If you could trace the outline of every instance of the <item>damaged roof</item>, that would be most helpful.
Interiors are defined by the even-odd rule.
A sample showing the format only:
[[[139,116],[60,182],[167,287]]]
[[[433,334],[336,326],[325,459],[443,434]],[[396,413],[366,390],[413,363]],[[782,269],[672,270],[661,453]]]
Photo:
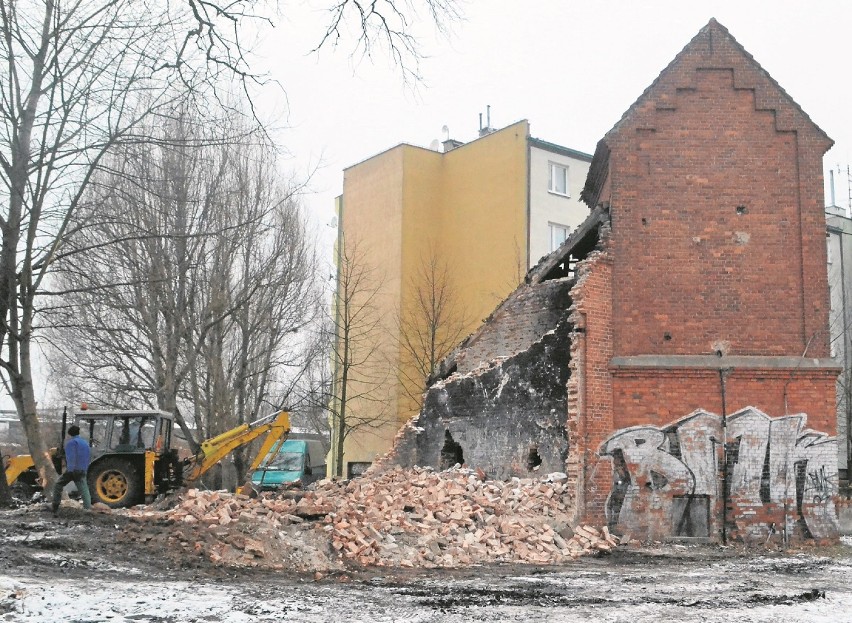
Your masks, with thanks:
[[[601,223],[608,220],[609,214],[608,209],[604,206],[596,206],[589,215],[569,236],[557,249],[541,259],[527,274],[524,281],[525,284],[535,284],[549,280],[567,276],[570,272],[569,261],[572,256],[576,259],[581,259],[588,255],[596,246],[598,239],[598,234]]]

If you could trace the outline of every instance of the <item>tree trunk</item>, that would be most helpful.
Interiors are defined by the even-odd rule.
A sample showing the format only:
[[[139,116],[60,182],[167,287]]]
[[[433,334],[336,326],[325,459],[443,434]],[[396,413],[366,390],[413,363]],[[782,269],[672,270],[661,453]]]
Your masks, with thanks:
[[[10,488],[7,483],[4,472],[3,477],[0,477],[0,508],[9,508],[13,505],[13,501],[11,493]]]
[[[29,450],[39,476],[47,491],[51,488],[57,479],[58,475],[53,465],[48,445],[44,441],[41,430],[41,425],[37,417],[32,380],[29,375],[29,369],[25,373],[23,369],[20,375],[12,378],[12,397],[15,403],[28,443]]]

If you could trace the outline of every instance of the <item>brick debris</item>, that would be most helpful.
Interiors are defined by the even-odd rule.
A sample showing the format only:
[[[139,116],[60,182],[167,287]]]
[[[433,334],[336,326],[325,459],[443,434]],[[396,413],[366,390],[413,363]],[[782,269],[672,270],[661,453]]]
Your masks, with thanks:
[[[553,564],[613,550],[622,542],[605,528],[572,524],[568,512],[568,493],[565,473],[554,473],[541,478],[513,478],[508,481],[488,480],[482,471],[457,467],[441,473],[427,468],[395,469],[363,478],[341,482],[323,480],[312,491],[264,493],[257,497],[191,489],[179,495],[173,508],[159,510],[141,506],[127,512],[143,520],[162,521],[179,529],[181,545],[222,565],[306,569],[313,568],[330,569],[346,563],[364,566],[413,567],[427,568],[457,567],[494,562]],[[310,560],[283,560],[279,550],[291,549],[301,539],[313,544]]]

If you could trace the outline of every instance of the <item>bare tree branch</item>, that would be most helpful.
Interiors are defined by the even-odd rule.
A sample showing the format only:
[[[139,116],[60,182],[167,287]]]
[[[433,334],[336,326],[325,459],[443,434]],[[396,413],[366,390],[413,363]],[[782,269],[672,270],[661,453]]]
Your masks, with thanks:
[[[417,273],[411,278],[399,322],[400,350],[403,355],[400,367],[401,388],[409,402],[408,408],[412,413],[420,410],[427,381],[436,371],[439,364],[458,344],[465,335],[469,323],[464,310],[460,307],[449,267],[442,260],[436,246],[431,244],[426,254],[422,256]]]

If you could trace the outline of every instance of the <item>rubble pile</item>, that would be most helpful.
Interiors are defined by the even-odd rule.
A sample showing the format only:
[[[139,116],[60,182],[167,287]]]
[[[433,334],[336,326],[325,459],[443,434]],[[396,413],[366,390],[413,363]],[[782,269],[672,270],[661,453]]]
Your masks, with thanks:
[[[192,547],[215,563],[228,564],[300,567],[280,559],[279,550],[294,551],[299,541],[307,540],[314,544],[310,563],[302,566],[332,568],[346,561],[364,566],[421,567],[426,568],[463,566],[492,562],[557,563],[600,552],[608,552],[619,545],[619,539],[603,528],[570,525],[566,476],[559,473],[540,479],[487,480],[482,472],[458,468],[442,472],[418,468],[406,470],[399,468],[346,482],[320,481],[313,490],[294,493],[265,493],[255,498],[221,492],[186,491],[174,507],[164,511],[137,509],[132,512],[144,519],[164,520],[199,534]],[[323,552],[324,561],[318,561],[316,543]]]
[[[333,506],[335,510],[327,515],[323,528],[331,537],[332,547],[344,556],[362,565],[436,567],[448,567],[498,561],[536,563],[556,563],[597,551],[609,551],[619,543],[609,534],[590,527],[571,528],[568,522],[565,477],[562,473],[540,480],[515,478],[508,482],[484,480],[484,474],[464,469],[456,469],[438,473],[424,469],[403,470],[398,468],[369,479],[354,480],[344,485],[328,482],[320,483],[314,495],[320,504]]]

